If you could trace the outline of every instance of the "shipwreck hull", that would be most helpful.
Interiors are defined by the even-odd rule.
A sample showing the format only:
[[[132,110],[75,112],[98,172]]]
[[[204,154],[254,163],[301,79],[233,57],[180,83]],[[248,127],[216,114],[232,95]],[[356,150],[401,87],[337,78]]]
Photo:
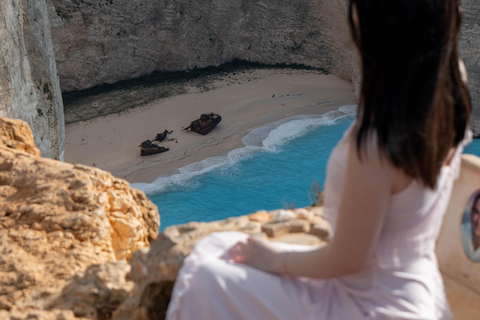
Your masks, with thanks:
[[[165,152],[169,150],[169,148],[163,147],[157,147],[159,148],[141,149],[141,156],[146,156],[153,155]]]
[[[205,135],[212,131],[220,122],[222,119],[220,115],[216,115],[215,117],[208,120],[208,121],[204,122],[200,120],[196,120],[191,123],[190,128],[191,131],[196,132],[200,134]]]

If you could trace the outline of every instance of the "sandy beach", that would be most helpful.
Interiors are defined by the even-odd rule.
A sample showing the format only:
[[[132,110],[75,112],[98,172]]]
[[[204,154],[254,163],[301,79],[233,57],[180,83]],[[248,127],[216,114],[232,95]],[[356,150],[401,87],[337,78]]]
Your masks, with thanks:
[[[66,125],[65,161],[72,163],[93,166],[107,171],[132,183],[143,182],[151,182],[158,177],[176,173],[182,167],[209,157],[226,155],[230,150],[243,147],[242,138],[253,129],[281,119],[297,115],[323,114],[344,105],[357,104],[351,83],[336,76],[322,74],[317,71],[282,69],[254,69],[226,75],[219,77],[205,89],[194,84],[184,93],[137,107],[128,111]],[[146,139],[153,139],[157,133],[167,130],[175,131],[168,137],[177,138],[178,144],[173,141],[160,143],[171,150],[160,154],[145,157],[141,157],[138,145]],[[205,136],[192,132],[182,131],[182,127],[186,127],[201,114],[208,112],[216,112],[222,116],[222,121],[215,129]]]

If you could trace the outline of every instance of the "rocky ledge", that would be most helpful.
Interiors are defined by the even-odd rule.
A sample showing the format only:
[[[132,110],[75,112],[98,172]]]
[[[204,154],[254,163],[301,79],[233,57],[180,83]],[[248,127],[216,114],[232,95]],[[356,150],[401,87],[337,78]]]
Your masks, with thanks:
[[[184,259],[201,238],[215,231],[238,231],[260,235],[275,241],[309,244],[320,244],[328,240],[329,226],[322,217],[322,207],[262,212],[217,222],[203,223],[193,222],[183,225],[166,228],[164,232],[157,235],[160,224],[158,209],[142,192],[131,188],[127,182],[99,169],[65,163],[40,157],[28,125],[23,121],[0,118],[0,319],[18,320],[29,319],[61,320],[78,319],[102,319],[132,320],[163,319],[173,285]]]

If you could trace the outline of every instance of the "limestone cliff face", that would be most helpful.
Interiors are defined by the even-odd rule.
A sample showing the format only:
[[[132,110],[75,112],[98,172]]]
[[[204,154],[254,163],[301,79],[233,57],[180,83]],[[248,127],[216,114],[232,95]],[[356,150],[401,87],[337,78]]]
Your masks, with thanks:
[[[357,97],[359,97],[361,80],[361,68],[359,55],[350,35],[350,30],[348,22],[348,0],[321,0],[322,17],[321,34],[332,57],[331,64],[328,68],[331,72],[347,79],[351,80]]]
[[[267,1],[233,0],[167,1],[112,0],[98,1],[47,0],[54,44],[62,91],[80,90],[100,84],[141,76],[156,70],[182,70],[221,64],[236,58],[265,63],[297,63],[331,70],[338,59],[329,47],[339,35],[329,28],[342,25],[346,0],[325,1],[311,0],[291,1],[287,0]],[[349,68],[342,66],[342,71]],[[342,35],[340,42],[346,38]]]
[[[0,310],[17,311],[33,309],[49,310],[54,308],[72,310],[75,316],[89,316],[110,308],[115,297],[126,298],[132,286],[124,277],[131,269],[125,261],[139,248],[147,247],[157,235],[159,226],[159,216],[157,208],[142,192],[130,188],[127,182],[101,170],[39,157],[28,125],[23,121],[0,118],[0,253]],[[60,319],[61,311],[51,311],[52,319]],[[86,270],[91,264],[108,264],[101,267]],[[95,300],[86,308],[80,304],[91,299]],[[0,319],[8,318],[0,311]],[[96,282],[95,286],[89,285],[89,280]],[[101,283],[110,283],[102,288]],[[123,291],[116,290],[121,285]],[[19,316],[11,319],[24,319]]]
[[[473,117],[472,126],[473,130],[477,135],[480,134],[480,2],[475,0],[462,0],[464,10],[463,15],[463,28],[459,43],[461,56],[465,63],[469,78],[469,86],[472,99],[473,109]]]
[[[24,0],[12,0],[0,2],[0,39],[1,43],[0,54],[0,116],[4,116],[21,119],[27,122],[35,133],[35,143],[45,158],[63,159],[64,129],[63,106],[54,56],[46,7],[45,0],[28,1]]]

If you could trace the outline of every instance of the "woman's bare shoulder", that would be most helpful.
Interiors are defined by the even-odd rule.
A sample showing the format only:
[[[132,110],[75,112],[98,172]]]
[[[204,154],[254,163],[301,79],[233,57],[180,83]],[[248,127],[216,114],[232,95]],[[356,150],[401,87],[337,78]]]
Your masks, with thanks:
[[[390,180],[391,190],[390,194],[395,194],[402,191],[412,182],[413,178],[409,176],[402,170],[394,166],[384,148],[380,147],[378,140],[378,137],[375,131],[369,132],[363,144],[361,149],[358,149],[356,137],[352,130],[346,138],[346,141],[349,145],[349,157],[355,157],[349,161],[357,162],[371,175],[377,176],[382,179],[386,179]]]

